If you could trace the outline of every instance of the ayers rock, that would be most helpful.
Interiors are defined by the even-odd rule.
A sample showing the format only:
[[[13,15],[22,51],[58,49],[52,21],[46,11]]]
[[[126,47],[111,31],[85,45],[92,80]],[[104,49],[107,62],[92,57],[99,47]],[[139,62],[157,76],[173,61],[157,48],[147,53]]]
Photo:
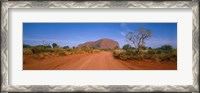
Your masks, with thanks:
[[[83,44],[78,45],[78,47],[86,46],[90,47],[94,47],[104,49],[110,49],[108,48],[113,49],[116,47],[119,47],[119,43],[116,41],[110,39],[104,38],[96,41],[92,41],[86,42]]]

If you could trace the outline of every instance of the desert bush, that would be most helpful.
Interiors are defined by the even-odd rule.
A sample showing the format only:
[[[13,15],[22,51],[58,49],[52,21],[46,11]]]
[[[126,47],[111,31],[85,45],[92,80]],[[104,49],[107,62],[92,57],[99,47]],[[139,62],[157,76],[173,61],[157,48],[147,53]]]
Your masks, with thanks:
[[[177,60],[177,51],[176,50],[172,50],[168,51],[164,50],[163,51],[159,50],[160,52],[153,55],[152,54],[152,58],[150,59],[157,61],[164,62],[169,61],[176,62]],[[158,52],[158,51],[157,50],[157,52]]]
[[[94,50],[87,46],[83,46],[80,48],[82,52],[80,53],[92,53],[93,51]]]
[[[104,48],[99,50],[106,51],[113,51],[115,49],[108,48]]]
[[[148,54],[156,54],[156,51],[152,49],[150,49],[149,51],[148,49]]]
[[[161,54],[162,52],[163,51],[159,49],[154,51],[156,51],[156,54]]]
[[[76,51],[74,50],[76,49],[69,48],[64,49],[68,52]]]
[[[44,46],[33,46],[31,49],[34,54],[45,52],[46,47]]]
[[[66,54],[65,51],[66,53],[65,49],[59,48],[54,48],[53,51],[56,55],[63,56],[67,55]]]
[[[124,50],[114,50],[113,54],[115,58],[123,59],[124,60],[129,59],[140,60],[144,59],[144,55],[143,54],[139,54],[138,55],[137,50],[133,49],[127,49],[126,51]]]
[[[127,49],[126,52],[127,55],[137,55],[137,50],[133,49]]]
[[[153,59],[154,54],[155,56],[155,51],[148,51],[148,52],[143,54],[143,58],[146,59]]]
[[[96,49],[92,51],[95,53],[99,53],[101,51],[97,49]]]
[[[76,54],[80,53],[81,49],[77,48],[76,49],[72,49],[74,50],[69,54]]]
[[[124,56],[126,52],[126,51],[118,49],[116,50],[114,50],[113,53],[115,58],[121,58],[121,56]]]
[[[65,52],[61,52],[57,55],[64,56],[67,54]]]
[[[53,49],[51,48],[45,48],[44,52],[53,52]]]
[[[177,56],[176,52],[177,53],[176,49],[170,50],[166,51],[168,50],[155,49],[151,49],[145,50],[145,51],[141,53],[137,53],[137,50],[133,49],[129,49],[125,50],[115,50],[113,53],[114,57],[120,59],[125,60],[123,59],[134,60],[146,60],[146,59],[150,60],[154,60],[158,62],[165,62],[169,61],[176,62],[177,60]]]
[[[174,51],[173,52],[171,55],[171,56],[170,60],[174,62],[177,62],[177,53],[178,52]]]
[[[48,52],[53,52],[53,49],[48,47],[49,46],[37,45],[39,46],[35,46],[31,47],[31,50],[34,54]]]
[[[157,55],[152,55],[151,60],[153,60],[157,62],[160,62],[161,61],[160,56],[161,55],[159,55],[155,54]]]
[[[170,59],[171,55],[169,54],[163,53],[159,55],[158,54],[158,58],[162,61],[170,61]]]
[[[32,50],[29,48],[23,48],[23,54],[28,55],[29,55],[33,54]]]

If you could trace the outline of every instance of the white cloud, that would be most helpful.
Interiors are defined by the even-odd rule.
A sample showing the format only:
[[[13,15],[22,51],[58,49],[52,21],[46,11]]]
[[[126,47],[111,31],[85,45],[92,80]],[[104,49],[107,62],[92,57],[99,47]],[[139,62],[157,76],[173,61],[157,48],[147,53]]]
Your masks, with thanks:
[[[121,23],[120,25],[121,29],[124,29],[126,31],[130,31],[130,30],[127,25],[126,23]]]
[[[127,26],[126,25],[125,23],[121,23],[120,26],[121,27]]]
[[[119,33],[123,36],[125,36],[127,35],[123,32],[121,32]]]

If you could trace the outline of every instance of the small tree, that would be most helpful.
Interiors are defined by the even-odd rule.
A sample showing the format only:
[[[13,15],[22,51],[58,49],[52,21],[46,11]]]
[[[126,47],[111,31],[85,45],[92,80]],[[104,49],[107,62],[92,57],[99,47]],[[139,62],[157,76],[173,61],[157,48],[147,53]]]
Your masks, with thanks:
[[[134,46],[139,50],[137,52],[139,53],[141,49],[145,46],[145,40],[151,37],[152,35],[152,33],[149,29],[139,28],[138,31],[134,32],[129,32],[126,36],[126,38],[134,44]]]
[[[148,47],[148,49],[153,49],[150,47]]]
[[[59,47],[58,44],[54,43],[52,45],[53,48],[58,48]]]
[[[126,50],[129,49],[134,49],[134,47],[133,47],[129,44],[125,44],[122,49]]]
[[[76,49],[76,47],[74,46],[71,48]]]
[[[32,46],[25,44],[23,44],[23,48],[30,48]]]
[[[67,49],[71,47],[68,46],[64,46],[63,49]]]
[[[43,41],[43,46],[45,46],[47,48],[51,48],[51,47],[50,43],[49,43],[45,41]]]
[[[162,46],[158,49],[165,50],[172,50],[174,48],[170,45],[164,45]]]

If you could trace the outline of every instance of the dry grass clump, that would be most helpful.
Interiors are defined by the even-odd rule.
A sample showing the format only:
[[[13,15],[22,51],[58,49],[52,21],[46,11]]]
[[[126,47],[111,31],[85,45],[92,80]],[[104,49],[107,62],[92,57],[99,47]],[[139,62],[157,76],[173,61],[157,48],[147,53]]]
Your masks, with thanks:
[[[77,53],[83,54],[86,53],[99,53],[101,51],[99,49],[95,48],[91,48],[87,46],[82,46],[81,48],[77,48],[76,54]]]
[[[126,53],[126,51],[125,50],[117,49],[113,51],[114,56],[115,58],[124,59],[126,57],[124,57]]]
[[[96,49],[95,50],[94,48],[93,53],[100,53],[100,50]]]
[[[84,46],[80,48],[82,52],[83,51],[87,53],[92,53],[93,49],[87,46]]]
[[[35,54],[46,52],[52,52],[52,49],[50,48],[44,47],[46,46],[38,45],[40,46],[35,46],[31,47],[31,49],[34,55]]]
[[[53,48],[53,53],[55,53],[57,55],[61,56],[65,56],[66,54],[66,53],[65,49],[59,48],[55,48],[54,50]]]
[[[29,48],[24,48],[23,50],[23,54],[28,55],[29,55],[33,54],[32,50]]]

